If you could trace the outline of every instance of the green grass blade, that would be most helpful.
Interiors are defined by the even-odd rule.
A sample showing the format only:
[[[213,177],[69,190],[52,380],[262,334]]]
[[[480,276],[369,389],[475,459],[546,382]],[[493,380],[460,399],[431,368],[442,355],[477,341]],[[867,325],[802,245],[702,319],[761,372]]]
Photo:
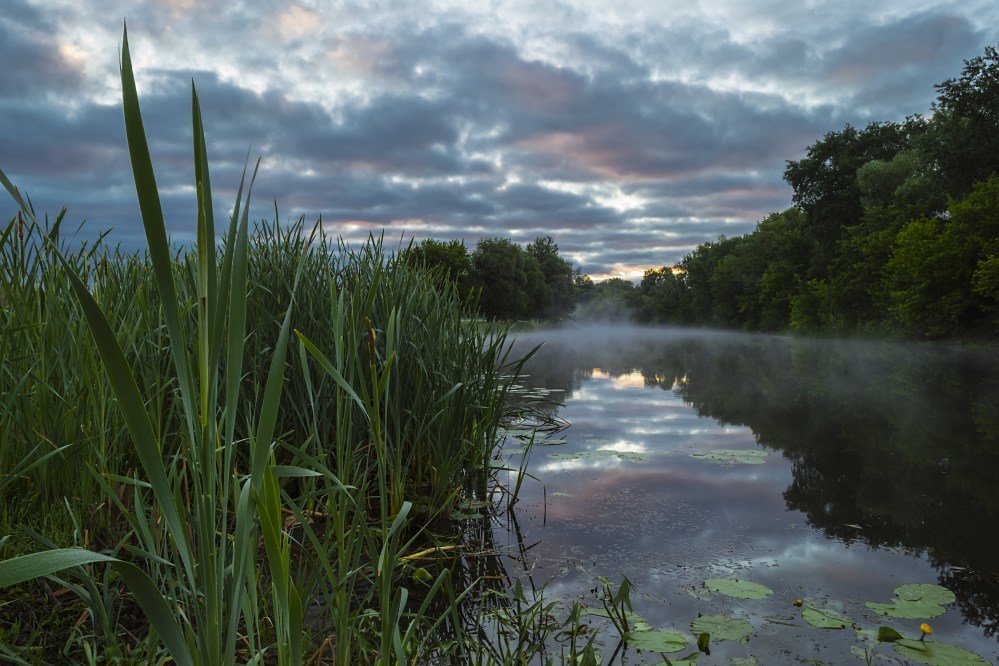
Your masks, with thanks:
[[[123,579],[178,666],[193,666],[194,662],[180,628],[168,604],[147,575],[136,566],[109,556],[81,549],[57,549],[16,557],[0,562],[0,589],[71,568],[99,562],[110,563]]]
[[[147,480],[151,485],[160,510],[173,538],[187,573],[193,581],[193,562],[187,543],[187,532],[178,512],[154,430],[141,398],[137,384],[115,335],[103,312],[86,287],[62,256],[58,255],[83,311],[119,405],[135,450],[140,460]]]
[[[161,205],[143,125],[127,39],[127,29],[123,29],[123,41],[121,59],[121,74],[123,105],[127,142],[140,210],[157,287],[161,300],[166,325],[172,342],[171,349],[179,380],[182,399],[186,407],[185,414],[191,438],[195,439],[195,413],[194,398],[195,392],[190,364],[187,354],[188,347],[180,313],[169,247]]]

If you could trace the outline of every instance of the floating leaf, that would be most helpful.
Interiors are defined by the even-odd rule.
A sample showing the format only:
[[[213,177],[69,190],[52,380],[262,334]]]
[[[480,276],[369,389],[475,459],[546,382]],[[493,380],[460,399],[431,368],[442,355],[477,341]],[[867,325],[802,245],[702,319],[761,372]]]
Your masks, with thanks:
[[[822,608],[805,607],[802,611],[802,618],[813,627],[825,629],[841,629],[852,626],[852,620],[832,609]]]
[[[758,662],[755,656],[750,655],[746,657],[737,657],[732,659],[731,662],[733,666],[757,666]]]
[[[678,659],[670,659],[660,662],[655,666],[696,666],[697,661],[701,655],[699,652],[695,652]]]
[[[950,590],[934,584],[906,584],[895,587],[894,592],[897,597],[887,604],[868,602],[867,606],[883,616],[910,619],[923,619],[936,617],[946,612],[942,605],[952,603],[957,598]]]
[[[762,599],[770,596],[774,593],[770,588],[756,583],[735,578],[730,579],[714,578],[705,581],[704,586],[713,592],[736,598],[749,599]]]
[[[749,622],[720,615],[704,615],[691,622],[691,631],[696,635],[703,633],[709,633],[713,642],[732,641],[746,641],[753,631],[753,627]]]
[[[570,493],[559,491],[558,491],[550,493],[552,497],[572,497],[574,496]]]
[[[755,450],[723,449],[719,449],[703,452],[693,453],[690,457],[707,459],[727,465],[736,464],[761,464],[765,462],[768,455],[766,451]]]
[[[630,630],[634,632],[642,632],[651,631],[651,627],[647,624],[642,616],[633,611],[625,611],[623,615],[627,623]],[[582,613],[584,615],[603,618],[610,619],[610,615],[606,609],[585,608]]]
[[[642,461],[646,459],[645,455],[634,452],[622,452],[606,449],[599,449],[569,453],[560,453],[548,454],[548,458],[566,460],[575,460],[602,457],[616,457],[622,460]]]
[[[921,601],[908,601],[901,599],[895,599],[892,603],[886,604],[869,602],[865,605],[880,615],[887,617],[892,617],[904,619],[926,619],[936,617],[944,614],[947,610],[938,604]]]
[[[634,452],[615,452],[614,455],[622,460],[639,461],[644,461],[648,457],[640,453]]]
[[[894,590],[894,594],[901,599],[907,601],[919,601],[930,604],[945,605],[954,602],[956,599],[955,595],[949,590],[941,586],[933,584],[906,584],[898,586]]]
[[[628,634],[626,641],[630,647],[645,651],[665,653],[676,652],[684,649],[688,642],[685,636],[674,631],[664,630],[651,630],[649,631],[639,631]]]
[[[988,665],[988,662],[976,654],[961,648],[945,643],[929,641],[922,641],[911,639],[901,639],[894,644],[894,650],[903,657],[930,666],[960,666],[972,664]]]

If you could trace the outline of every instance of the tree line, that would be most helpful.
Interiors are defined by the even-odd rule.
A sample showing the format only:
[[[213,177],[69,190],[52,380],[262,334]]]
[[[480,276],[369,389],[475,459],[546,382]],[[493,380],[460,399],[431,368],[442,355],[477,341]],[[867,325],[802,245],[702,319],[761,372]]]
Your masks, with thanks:
[[[507,238],[495,237],[481,239],[471,253],[461,240],[442,241],[431,239],[412,244],[399,253],[399,260],[409,265],[425,267],[435,272],[440,279],[454,284],[470,313],[492,319],[515,320],[561,320],[571,316],[578,302],[577,283],[581,278],[580,270],[560,254],[558,246],[551,236],[539,236],[524,247]]]
[[[750,234],[701,244],[678,264],[647,271],[639,285],[618,279],[596,283],[579,280],[580,315],[610,318],[629,311],[641,322],[720,326],[750,330],[890,334],[938,338],[958,335],[993,336],[999,331],[999,51],[988,46],[983,55],[965,62],[962,73],[935,86],[938,94],[929,117],[911,116],[900,122],[874,122],[861,129],[848,125],[815,141],[801,160],[788,161],[783,177],[793,189],[793,207],[762,219]]]

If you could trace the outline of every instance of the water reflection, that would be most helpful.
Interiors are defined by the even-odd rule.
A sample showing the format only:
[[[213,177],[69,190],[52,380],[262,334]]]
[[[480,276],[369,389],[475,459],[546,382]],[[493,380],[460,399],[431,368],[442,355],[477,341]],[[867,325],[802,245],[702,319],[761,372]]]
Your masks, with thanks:
[[[545,503],[540,487],[528,488],[520,513],[526,540],[536,541],[535,562],[564,595],[579,595],[594,575],[627,574],[648,596],[648,619],[683,628],[698,613],[733,609],[722,600],[696,599],[682,590],[707,576],[738,569],[778,591],[770,605],[740,610],[762,633],[750,643],[756,654],[835,655],[848,648],[850,637],[805,635],[779,630],[764,617],[787,613],[786,600],[800,595],[848,605],[856,616],[864,601],[887,601],[895,584],[938,581],[956,593],[960,610],[937,620],[943,637],[995,660],[999,612],[999,372],[995,353],[880,344],[798,340],[761,336],[609,329],[522,335],[523,345],[547,342],[528,367],[530,385],[564,390],[565,406],[558,414],[570,422],[566,444],[535,450],[529,468],[543,480],[549,496]],[[703,450],[756,448],[770,452],[764,464],[724,466],[690,456]],[[919,622],[898,621],[900,629]]]

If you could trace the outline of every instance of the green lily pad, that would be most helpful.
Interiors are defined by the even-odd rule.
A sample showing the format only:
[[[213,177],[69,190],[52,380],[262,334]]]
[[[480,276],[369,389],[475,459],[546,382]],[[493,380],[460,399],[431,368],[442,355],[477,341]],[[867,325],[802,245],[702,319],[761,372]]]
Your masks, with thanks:
[[[927,619],[937,617],[945,613],[946,609],[938,604],[921,601],[908,601],[901,599],[895,599],[892,603],[886,604],[869,602],[865,604],[881,616],[905,619]]]
[[[750,655],[746,657],[740,657],[732,658],[731,663],[734,666],[757,666],[758,662],[755,656]]]
[[[713,642],[733,641],[746,641],[753,631],[753,627],[749,622],[720,615],[704,615],[691,622],[691,631],[696,635],[707,632]]]
[[[651,627],[647,624],[642,616],[633,611],[625,611],[624,617],[631,632],[644,632],[651,631]],[[586,608],[582,612],[583,615],[610,619],[610,616],[606,609]]]
[[[901,599],[907,601],[918,601],[940,605],[945,605],[954,602],[956,599],[955,595],[948,589],[938,585],[932,584],[907,584],[898,586],[894,590],[894,594]]]
[[[732,597],[746,599],[762,599],[770,596],[774,593],[770,588],[756,583],[735,578],[731,579],[714,578],[706,580],[704,584],[710,591]]]
[[[548,454],[548,458],[556,459],[573,460],[601,457],[612,455],[613,452],[606,450],[597,450],[593,451],[584,451],[572,453],[558,453]]]
[[[691,457],[710,460],[728,465],[735,464],[761,464],[765,462],[768,455],[766,451],[755,450],[721,449],[711,451],[701,452],[691,454]]]
[[[988,665],[988,662],[976,654],[961,648],[945,643],[929,641],[922,641],[911,639],[901,639],[894,644],[894,650],[903,657],[919,663],[931,666],[962,666],[972,664]]]
[[[891,617],[910,619],[924,619],[936,617],[944,614],[946,610],[942,605],[954,602],[956,597],[950,590],[934,584],[906,584],[895,587],[894,592],[897,597],[887,604],[870,602],[865,605],[881,615]]]
[[[664,653],[678,652],[686,647],[688,641],[685,636],[674,631],[664,630],[651,630],[649,631],[639,631],[627,634],[627,642],[630,647],[644,651]]]
[[[622,460],[637,461],[643,461],[647,459],[647,456],[643,454],[635,452],[615,452],[616,457]]]
[[[566,460],[576,460],[603,457],[616,457],[622,460],[642,461],[646,459],[645,455],[634,452],[622,452],[605,449],[583,451],[572,453],[560,453],[548,454],[548,458]]]
[[[802,618],[813,627],[825,629],[841,629],[852,626],[852,620],[833,610],[826,608],[820,608],[806,607],[802,609]]]
[[[654,666],[696,666],[696,664],[701,655],[701,652],[695,652],[678,659],[671,659],[662,661]]]

